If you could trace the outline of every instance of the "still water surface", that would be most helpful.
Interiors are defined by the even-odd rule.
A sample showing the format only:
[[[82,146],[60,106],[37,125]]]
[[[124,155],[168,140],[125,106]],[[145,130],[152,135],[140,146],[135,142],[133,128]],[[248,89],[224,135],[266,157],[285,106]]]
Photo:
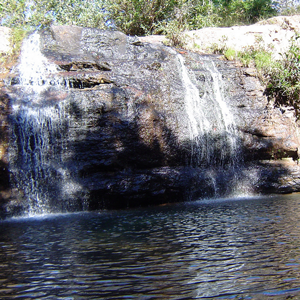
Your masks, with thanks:
[[[300,194],[279,197],[232,200],[211,200],[160,207],[108,212],[71,214],[6,220],[0,223],[0,299],[195,299],[300,299]]]

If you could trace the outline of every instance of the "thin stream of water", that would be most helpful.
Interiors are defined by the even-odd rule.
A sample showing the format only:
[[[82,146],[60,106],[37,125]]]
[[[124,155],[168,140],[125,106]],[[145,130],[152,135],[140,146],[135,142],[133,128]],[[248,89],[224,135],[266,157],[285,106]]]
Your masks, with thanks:
[[[210,59],[203,57],[201,63],[203,71],[205,92],[200,98],[198,89],[191,79],[192,74],[185,65],[184,59],[182,55],[176,54],[180,64],[180,68],[183,85],[185,89],[185,99],[186,111],[188,118],[188,122],[191,146],[191,152],[190,164],[197,166],[202,164],[209,165],[214,164],[218,161],[217,165],[224,165],[226,161],[233,165],[237,163],[238,150],[237,133],[233,116],[230,112],[225,100],[222,76],[215,66],[214,62]]]
[[[57,68],[55,64],[49,62],[45,56],[41,53],[40,48],[40,35],[36,32],[25,39],[22,45],[21,50],[20,62],[17,67],[18,72],[19,76],[20,85],[26,88],[26,92],[31,95],[37,95],[46,90],[50,86],[58,83],[55,75],[57,72]],[[31,102],[34,99],[30,99]]]

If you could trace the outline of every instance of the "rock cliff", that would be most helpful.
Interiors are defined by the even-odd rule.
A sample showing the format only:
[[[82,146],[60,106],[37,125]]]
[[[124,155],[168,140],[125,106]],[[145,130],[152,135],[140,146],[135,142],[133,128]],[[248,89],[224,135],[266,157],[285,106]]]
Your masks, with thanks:
[[[208,161],[201,159],[197,164],[189,162],[193,148],[185,105],[186,89],[178,56],[182,56],[193,84],[198,87],[200,96],[208,91],[201,91],[205,81],[208,87],[213,79],[203,66],[203,56],[193,51],[175,50],[158,43],[147,43],[136,37],[128,37],[121,33],[69,26],[54,26],[41,33],[41,51],[48,60],[56,65],[57,71],[55,75],[59,83],[44,91],[43,96],[33,104],[37,107],[54,107],[63,116],[62,129],[54,135],[53,153],[60,156],[60,167],[53,167],[51,183],[47,189],[50,194],[50,206],[58,210],[69,210],[117,208],[181,201],[203,197],[237,195],[243,193],[286,193],[300,190],[300,168],[298,164],[299,140],[298,128],[293,109],[289,107],[274,107],[273,102],[264,95],[264,88],[256,77],[255,70],[242,68],[231,61],[226,61],[216,55],[204,56],[212,62],[222,76],[226,103],[234,119],[237,143],[236,163],[228,163],[227,153],[217,137],[206,137],[205,142],[216,141],[212,151],[214,158]],[[8,104],[17,101],[19,77],[17,70],[13,70],[1,93]],[[11,195],[2,200],[2,214],[12,214],[25,208],[24,200],[19,192],[18,201]],[[2,181],[8,186],[7,171]],[[1,114],[6,117],[9,107]],[[9,159],[18,161],[12,154]],[[15,181],[13,173],[10,181]],[[67,171],[68,182],[65,175]]]

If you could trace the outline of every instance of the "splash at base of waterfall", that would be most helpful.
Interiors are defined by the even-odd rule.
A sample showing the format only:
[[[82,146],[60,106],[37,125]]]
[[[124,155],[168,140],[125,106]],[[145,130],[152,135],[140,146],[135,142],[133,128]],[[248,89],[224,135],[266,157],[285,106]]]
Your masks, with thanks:
[[[57,190],[55,177],[57,176],[57,167],[61,163],[60,158],[60,152],[63,145],[61,136],[63,125],[62,112],[61,108],[48,107],[42,108],[23,106],[13,106],[13,112],[11,116],[13,124],[13,131],[12,140],[14,141],[12,151],[12,171],[16,185],[23,190],[28,199],[28,203],[27,214],[40,214],[50,212],[50,207],[49,200]],[[60,141],[61,145],[57,146]]]

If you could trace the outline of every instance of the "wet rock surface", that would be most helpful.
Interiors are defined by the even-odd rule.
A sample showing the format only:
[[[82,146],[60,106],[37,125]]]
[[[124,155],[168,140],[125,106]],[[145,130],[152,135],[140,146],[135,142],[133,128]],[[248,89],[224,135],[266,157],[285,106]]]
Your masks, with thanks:
[[[175,50],[159,44],[144,43],[134,37],[128,37],[121,33],[69,26],[55,26],[41,34],[42,52],[49,60],[57,65],[59,84],[56,83],[43,94],[43,98],[36,102],[36,106],[53,106],[60,110],[65,119],[63,131],[56,135],[56,151],[61,157],[62,169],[69,172],[74,187],[68,197],[64,192],[64,187],[60,185],[60,171],[56,170],[57,182],[52,205],[59,210],[69,210],[117,208],[182,201],[199,197],[224,196],[242,192],[277,193],[300,191],[300,168],[297,163],[299,142],[298,128],[293,109],[286,107],[275,107],[267,98],[254,70],[239,68],[234,62],[224,61],[218,56],[210,56],[223,78],[227,104],[235,120],[239,146],[239,162],[237,166],[208,166],[203,160],[197,167],[188,165],[191,148],[189,139],[190,135],[184,101],[185,89],[180,73],[180,67],[177,56],[180,52],[200,94],[203,81],[207,79],[206,71],[201,68],[201,55],[193,52]],[[20,203],[4,201],[3,210],[14,212]],[[9,94],[13,101],[14,85],[11,85]],[[18,74],[12,74],[13,82],[18,82]],[[215,155],[220,150],[216,144]]]

